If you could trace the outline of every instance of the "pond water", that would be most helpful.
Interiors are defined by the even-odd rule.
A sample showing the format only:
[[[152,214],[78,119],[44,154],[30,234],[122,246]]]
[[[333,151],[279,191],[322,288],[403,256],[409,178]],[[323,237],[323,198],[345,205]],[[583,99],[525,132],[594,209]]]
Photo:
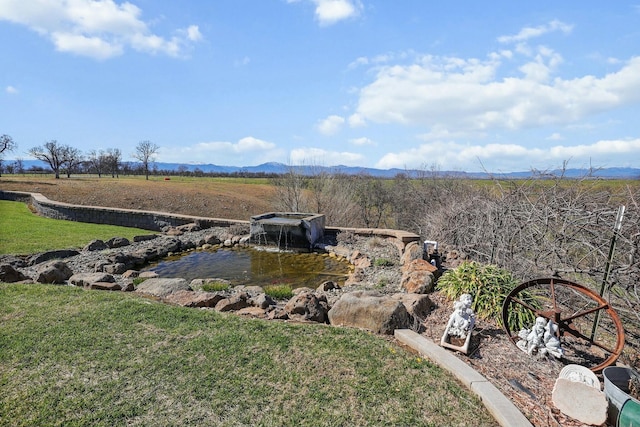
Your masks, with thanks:
[[[167,258],[143,270],[156,272],[161,278],[183,278],[189,281],[199,278],[217,278],[229,280],[232,285],[251,285],[264,286],[274,284],[289,284],[292,288],[305,287],[315,288],[327,280],[332,280],[342,286],[349,274],[351,267],[348,262],[338,260],[325,253],[281,251],[273,249],[237,246],[232,248],[220,248],[216,250],[197,251],[182,255]]]

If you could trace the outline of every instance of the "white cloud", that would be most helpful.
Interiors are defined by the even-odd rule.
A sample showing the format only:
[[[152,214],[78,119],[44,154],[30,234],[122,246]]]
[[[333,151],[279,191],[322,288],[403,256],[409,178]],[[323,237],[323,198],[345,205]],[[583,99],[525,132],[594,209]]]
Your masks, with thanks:
[[[5,20],[24,25],[50,39],[58,51],[67,52],[102,60],[121,55],[126,45],[138,51],[153,53],[161,53],[176,57],[183,55],[189,45],[202,39],[198,26],[192,25],[185,29],[177,30],[173,37],[167,38],[151,33],[148,24],[141,19],[142,10],[130,2],[117,3],[113,0],[3,0],[0,4],[0,20]]]
[[[5,90],[6,93],[12,95],[12,94],[16,94],[19,92],[18,89],[13,86],[10,85],[6,87]]]
[[[317,19],[321,25],[331,25],[339,21],[353,17],[358,15],[362,7],[359,0],[312,0],[316,6],[315,14]]]
[[[483,132],[493,129],[520,129],[555,124],[564,125],[574,123],[587,116],[640,101],[640,57],[631,58],[618,71],[599,77],[589,75],[568,79],[553,76],[553,71],[562,58],[549,49],[541,49],[534,62],[522,66],[523,75],[497,77],[502,64],[498,56],[490,56],[485,60],[426,56],[410,65],[385,66],[378,71],[374,81],[360,90],[356,110],[349,120],[351,125],[369,122],[420,125],[428,128],[447,129],[469,132]]]
[[[558,145],[547,148],[530,148],[516,144],[501,144],[491,143],[483,145],[475,144],[463,144],[450,141],[438,141],[420,145],[403,151],[387,153],[377,162],[376,167],[384,169],[395,168],[419,168],[425,165],[437,164],[442,166],[445,170],[455,170],[476,171],[481,170],[483,165],[491,172],[522,170],[522,158],[532,159],[530,166],[545,169],[556,167],[566,161],[590,163],[592,157],[604,162],[612,162],[616,165],[629,164],[628,158],[640,158],[640,138],[624,140],[601,140],[589,145]]]
[[[349,142],[354,145],[363,146],[368,146],[377,145],[374,141],[369,138],[365,137],[361,137],[361,138],[350,139]]]
[[[164,162],[191,163],[195,160],[202,164],[211,163],[219,165],[227,165],[250,166],[269,161],[284,161],[284,151],[278,148],[276,144],[253,137],[248,136],[241,139],[236,142],[222,141],[217,141],[203,142],[185,146],[170,146],[162,147],[158,156],[158,161]]]
[[[295,165],[312,164],[316,164],[336,166],[338,165],[357,166],[362,164],[365,157],[358,153],[329,151],[318,148],[298,148],[291,151],[290,156],[290,163]]]
[[[317,123],[316,128],[321,134],[329,136],[335,134],[340,131],[345,121],[343,117],[335,115],[331,115]]]
[[[321,26],[326,26],[334,24],[340,21],[358,16],[363,8],[362,3],[358,0],[308,0],[315,5],[315,15],[316,19]],[[300,2],[300,0],[287,0],[287,3],[291,4]]]
[[[574,26],[555,20],[547,24],[536,27],[526,27],[520,30],[518,34],[510,36],[502,36],[498,37],[498,41],[502,43],[509,43],[526,41],[532,38],[539,37],[545,34],[557,31],[560,31],[566,34],[571,32]]]

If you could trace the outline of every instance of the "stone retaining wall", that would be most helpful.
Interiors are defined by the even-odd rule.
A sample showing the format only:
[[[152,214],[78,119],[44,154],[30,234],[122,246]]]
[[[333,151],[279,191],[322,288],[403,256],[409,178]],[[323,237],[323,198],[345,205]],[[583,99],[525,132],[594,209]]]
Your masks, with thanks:
[[[159,231],[165,226],[178,226],[190,223],[199,223],[203,229],[218,226],[230,226],[236,224],[250,224],[248,221],[200,217],[159,212],[103,207],[75,205],[50,200],[39,193],[4,191],[0,190],[0,200],[5,200],[23,202],[28,204],[40,215],[50,218],[82,222],[113,225],[138,228],[155,231]]]
[[[159,231],[165,226],[178,226],[190,223],[198,223],[202,228],[219,227],[226,227],[237,224],[244,224],[249,225],[250,221],[201,217],[160,212],[126,209],[92,206],[74,205],[50,200],[40,193],[6,191],[0,190],[0,200],[18,201],[28,204],[39,214],[45,217],[56,219],[131,227],[155,231]],[[324,232],[337,233],[341,231],[350,231],[359,235],[365,235],[396,238],[403,249],[408,243],[420,240],[420,236],[403,230],[326,227]]]

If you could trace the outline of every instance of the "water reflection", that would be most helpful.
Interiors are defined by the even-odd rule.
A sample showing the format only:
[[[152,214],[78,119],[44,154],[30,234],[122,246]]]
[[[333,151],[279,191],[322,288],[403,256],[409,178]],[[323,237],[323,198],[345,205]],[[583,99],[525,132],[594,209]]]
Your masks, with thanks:
[[[325,281],[332,280],[343,286],[350,271],[350,265],[345,261],[340,261],[323,253],[296,252],[259,249],[252,247],[235,247],[206,251],[197,251],[184,255],[167,258],[160,262],[145,269],[156,272],[160,277],[169,278],[183,278],[188,281],[198,278],[219,278],[229,280],[234,285],[241,284],[263,286],[271,284],[289,284],[292,288],[305,287],[315,288]]]

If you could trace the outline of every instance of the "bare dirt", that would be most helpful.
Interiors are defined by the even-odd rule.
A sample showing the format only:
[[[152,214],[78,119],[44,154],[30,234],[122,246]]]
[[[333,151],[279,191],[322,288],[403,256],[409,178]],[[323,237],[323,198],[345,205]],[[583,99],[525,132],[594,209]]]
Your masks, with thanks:
[[[7,180],[4,176],[0,181],[1,190],[38,192],[53,200],[76,204],[160,211],[200,216],[247,220],[252,215],[273,211],[274,188],[267,184],[243,183],[237,181],[219,182],[205,179],[196,181],[153,179],[149,181],[139,178],[102,179],[92,178],[86,179],[14,178]],[[469,354],[454,353],[488,379],[510,399],[535,426],[582,426],[583,424],[564,415],[554,407],[551,398],[552,390],[563,364],[553,359],[534,360],[509,342],[503,330],[491,322],[478,319],[472,339]],[[438,343],[452,309],[452,303],[436,291],[429,295],[433,302],[433,311],[423,322],[422,335]],[[396,273],[387,273],[389,279],[398,278]],[[369,248],[362,248],[362,252],[366,253]]]

